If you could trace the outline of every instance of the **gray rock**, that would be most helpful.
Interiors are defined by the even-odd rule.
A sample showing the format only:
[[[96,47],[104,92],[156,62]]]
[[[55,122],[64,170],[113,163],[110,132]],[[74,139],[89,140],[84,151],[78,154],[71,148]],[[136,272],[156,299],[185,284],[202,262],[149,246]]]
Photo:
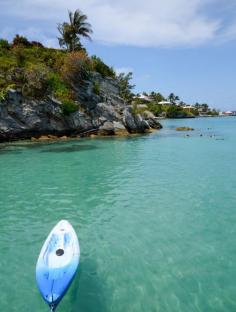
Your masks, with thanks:
[[[95,106],[97,107],[92,111],[92,115],[94,118],[99,117],[101,116],[107,120],[112,121],[117,121],[121,119],[121,116],[119,112],[118,112],[116,107],[110,104],[104,103],[99,103]]]
[[[74,90],[81,109],[69,115],[63,115],[61,102],[51,96],[41,100],[32,100],[24,98],[19,91],[13,90],[9,90],[6,101],[0,102],[0,141],[28,138],[52,135],[61,136],[85,135],[93,133],[98,133],[104,135],[121,135],[131,133],[140,133],[144,132],[151,127],[158,128],[159,124],[152,115],[132,115],[132,109],[127,104],[119,95],[119,88],[116,80],[109,78],[103,78],[97,73],[93,73],[89,80],[74,86]],[[99,84],[99,94],[94,94],[94,83]]]
[[[106,121],[104,124],[99,127],[99,132],[97,132],[101,135],[113,135],[115,134],[114,127],[113,123],[109,121]]]
[[[144,131],[150,128],[150,127],[147,121],[146,121],[142,118],[140,114],[135,115],[131,113],[131,108],[126,108],[124,112],[123,122],[128,131],[132,133],[141,133],[146,132]]]

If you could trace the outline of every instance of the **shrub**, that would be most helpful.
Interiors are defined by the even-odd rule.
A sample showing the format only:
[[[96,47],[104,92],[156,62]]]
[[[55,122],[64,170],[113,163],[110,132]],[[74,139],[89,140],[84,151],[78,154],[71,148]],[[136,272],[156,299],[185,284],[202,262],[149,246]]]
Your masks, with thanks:
[[[1,88],[0,91],[0,101],[4,101],[6,99],[8,91],[12,88],[15,88],[15,85],[13,84],[11,84],[5,87],[6,88]]]
[[[46,68],[44,66],[36,65],[31,65],[25,72],[25,82],[22,89],[22,92],[24,96],[28,96],[38,98],[44,97],[48,90],[47,76],[48,72]]]
[[[0,52],[0,74],[5,73],[9,70],[16,67],[16,62],[15,57],[9,57],[5,55],[1,55],[1,49]]]
[[[100,95],[100,85],[98,81],[94,81],[93,84],[93,91],[96,95]]]
[[[26,47],[31,47],[32,45],[28,40],[26,37],[22,36],[21,36],[17,34],[14,38],[13,41],[13,46],[18,46],[20,45]]]
[[[82,81],[88,78],[92,68],[92,65],[90,60],[87,56],[83,51],[79,51],[75,52],[72,52],[67,54],[64,59],[64,63],[61,69],[61,71],[62,79],[70,86]]]
[[[4,39],[0,39],[0,49],[4,49],[9,50],[10,49],[10,45],[8,41]]]
[[[166,113],[167,113],[167,117],[169,118],[173,118],[184,117],[188,116],[188,114],[185,110],[180,107],[175,105],[172,105],[168,107]]]
[[[17,66],[20,67],[24,66],[25,62],[25,58],[24,49],[22,46],[15,46],[13,50],[13,53],[15,57]]]
[[[142,107],[138,107],[138,104],[137,103],[133,103],[131,110],[133,115],[141,114],[145,114],[144,113],[147,109]]]
[[[44,63],[48,66],[52,68],[54,68],[55,65],[60,54],[61,53],[53,49],[43,48],[44,49],[40,48],[37,50],[39,50],[38,53],[40,52],[40,61]]]
[[[155,116],[157,116],[163,112],[163,108],[162,105],[160,105],[152,102],[147,104],[148,108],[148,110],[152,112]]]
[[[31,43],[31,46],[40,48],[44,48],[43,44],[37,41],[31,41],[30,45]]]
[[[13,66],[7,70],[6,71],[4,75],[6,82],[6,84],[9,84],[14,83],[18,89],[18,86],[20,89],[25,82],[25,72],[24,68],[21,68]]]
[[[67,85],[63,82],[58,74],[50,72],[48,75],[47,80],[48,90],[54,94],[55,98],[56,98],[62,102],[62,108],[63,114],[68,115],[78,110],[79,106],[79,105],[74,102],[74,100],[75,96],[73,91],[69,89]]]
[[[93,70],[99,73],[100,73],[103,78],[108,77],[116,78],[115,77],[116,75],[114,69],[105,64],[100,58],[96,56],[92,56],[91,58],[93,65]]]
[[[69,100],[63,100],[62,103],[62,108],[63,114],[68,115],[75,112],[79,109],[79,105],[74,102],[75,101]]]
[[[47,83],[49,91],[51,91],[55,97],[61,101],[72,100],[74,99],[74,93],[68,87],[61,79],[57,73],[49,73],[47,79]]]

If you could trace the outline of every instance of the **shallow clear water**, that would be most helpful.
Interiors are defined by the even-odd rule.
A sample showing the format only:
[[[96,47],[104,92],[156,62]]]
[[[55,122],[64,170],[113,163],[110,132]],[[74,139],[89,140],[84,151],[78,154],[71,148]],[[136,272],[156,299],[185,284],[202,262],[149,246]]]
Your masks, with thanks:
[[[236,228],[236,117],[226,118],[210,118],[190,120],[167,120],[163,122],[165,128],[161,131],[148,135],[129,138],[84,140],[41,145],[13,144],[0,146],[0,281],[0,299],[1,311],[34,312],[49,311],[40,296],[35,283],[35,266],[40,249],[51,228],[62,218],[68,219],[77,231],[81,247],[81,264],[75,280],[58,308],[58,312],[94,312],[187,311],[236,311],[236,246],[235,242]],[[186,137],[184,133],[175,131],[175,126],[191,126],[197,129]]]

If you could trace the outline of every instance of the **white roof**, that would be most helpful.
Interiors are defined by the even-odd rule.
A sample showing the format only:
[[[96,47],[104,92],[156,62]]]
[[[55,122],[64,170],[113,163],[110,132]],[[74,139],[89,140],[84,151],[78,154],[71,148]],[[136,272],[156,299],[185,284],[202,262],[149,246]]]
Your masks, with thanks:
[[[190,105],[187,105],[183,106],[183,108],[194,108],[194,106]]]
[[[158,103],[158,104],[163,105],[173,105],[173,103],[169,101],[161,101],[159,102]]]
[[[147,101],[151,101],[151,99],[147,96],[143,94],[142,94],[137,97],[140,99],[142,99]]]

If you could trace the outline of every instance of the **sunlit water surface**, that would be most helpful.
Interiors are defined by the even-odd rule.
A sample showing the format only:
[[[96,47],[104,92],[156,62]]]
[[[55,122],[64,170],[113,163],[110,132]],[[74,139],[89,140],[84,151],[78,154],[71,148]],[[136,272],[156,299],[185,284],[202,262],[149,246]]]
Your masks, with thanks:
[[[71,287],[58,308],[58,312],[143,312],[236,311],[236,118],[210,118],[190,120],[163,120],[164,130],[149,135],[126,138],[89,139],[77,141],[32,145],[21,143],[0,146],[0,304],[2,312],[42,312],[48,310],[37,289],[35,281],[35,266],[40,249],[50,230],[61,219],[69,219],[78,234],[81,248],[81,261],[78,273]],[[184,133],[175,131],[176,126],[190,126],[196,129],[186,137]]]

